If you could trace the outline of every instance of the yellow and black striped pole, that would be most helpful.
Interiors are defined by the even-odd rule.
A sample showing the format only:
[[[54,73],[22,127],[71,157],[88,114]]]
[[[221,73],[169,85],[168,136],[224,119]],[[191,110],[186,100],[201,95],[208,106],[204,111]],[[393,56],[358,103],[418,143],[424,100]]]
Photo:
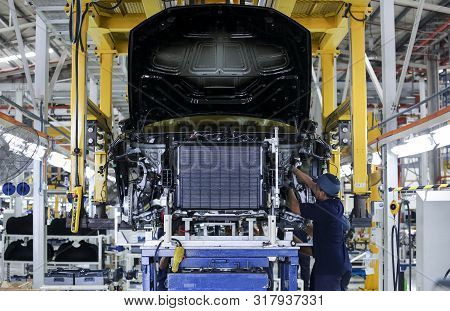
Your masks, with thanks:
[[[389,191],[392,192],[403,192],[407,191],[426,190],[433,190],[442,189],[450,187],[450,184],[433,184],[435,185],[416,186],[405,187],[401,187],[389,188]]]

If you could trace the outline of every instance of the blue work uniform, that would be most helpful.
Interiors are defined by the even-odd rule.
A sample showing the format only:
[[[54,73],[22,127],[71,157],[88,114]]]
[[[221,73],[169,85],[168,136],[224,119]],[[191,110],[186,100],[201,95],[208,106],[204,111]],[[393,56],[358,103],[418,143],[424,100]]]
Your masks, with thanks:
[[[343,213],[344,211],[343,205],[339,199],[330,199],[323,201],[319,201],[316,203],[301,203],[301,216],[313,220],[313,253],[315,261],[311,277],[311,290],[335,291],[340,291],[345,289],[348,275],[351,270],[351,266],[347,249],[345,245]]]

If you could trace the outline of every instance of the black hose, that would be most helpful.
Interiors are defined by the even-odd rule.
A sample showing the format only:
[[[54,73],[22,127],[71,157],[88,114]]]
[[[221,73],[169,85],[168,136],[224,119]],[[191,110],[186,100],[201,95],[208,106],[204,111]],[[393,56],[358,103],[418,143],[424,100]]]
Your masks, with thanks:
[[[159,262],[158,253],[161,246],[164,241],[164,237],[159,243],[155,251],[154,258],[155,269],[154,274],[154,279],[153,281],[155,291],[157,288],[157,276],[159,268]]]
[[[398,271],[396,268],[395,255],[394,256],[395,251],[394,242],[394,238],[398,236],[397,235],[398,230],[395,224],[392,226],[391,233],[391,255],[392,265],[393,283],[394,291],[398,290],[397,289],[397,285]],[[398,239],[397,242],[398,244]],[[397,248],[398,250],[398,245]],[[398,257],[397,260],[398,262]]]
[[[363,16],[365,17],[361,19],[355,17],[352,12],[351,9],[352,4],[350,2],[348,5],[347,3],[346,9],[345,9],[343,17],[348,18],[348,14],[355,20],[359,22],[365,22],[367,20],[367,16]]]
[[[394,221],[394,225],[392,226],[391,235],[391,255],[392,263],[393,279],[394,291],[398,291],[398,285],[400,270],[400,246],[399,242],[400,238],[399,230],[401,221],[400,218],[400,214],[399,214],[398,219],[398,228],[395,222],[395,218]],[[395,252],[397,256],[397,262],[395,262]],[[399,212],[397,212],[400,213],[400,209]]]
[[[408,218],[408,239],[409,259],[409,289],[411,292],[412,288],[412,245],[411,226],[411,212],[409,202],[408,200],[404,200],[403,199],[402,204],[405,204],[407,208]]]

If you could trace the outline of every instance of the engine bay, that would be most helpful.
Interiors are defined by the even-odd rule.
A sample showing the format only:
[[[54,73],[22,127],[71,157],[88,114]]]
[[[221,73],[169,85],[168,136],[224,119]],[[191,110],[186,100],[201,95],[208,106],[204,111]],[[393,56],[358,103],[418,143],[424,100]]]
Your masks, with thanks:
[[[292,180],[290,169],[295,164],[308,168],[312,176],[318,175],[330,153],[330,147],[315,133],[317,124],[310,121],[305,122],[298,134],[287,125],[269,127],[265,124],[266,120],[255,120],[241,124],[227,120],[222,123],[217,119],[193,131],[192,126],[198,126],[194,121],[191,127],[186,120],[171,120],[172,127],[178,131],[165,132],[165,127],[160,124],[147,126],[140,131],[131,132],[114,142],[111,148],[119,183],[118,188],[120,204],[120,222],[123,227],[135,230],[149,230],[155,232],[164,226],[164,215],[171,215],[172,219],[189,219],[189,228],[184,228],[193,235],[241,235],[249,232],[248,225],[242,225],[243,220],[250,218],[265,222],[269,215],[277,216],[277,221],[303,221],[300,217],[289,212],[286,206],[285,180]],[[297,193],[310,201],[314,200],[308,190],[297,185]],[[219,230],[205,228],[205,223],[221,224]],[[227,228],[233,223],[233,233]]]

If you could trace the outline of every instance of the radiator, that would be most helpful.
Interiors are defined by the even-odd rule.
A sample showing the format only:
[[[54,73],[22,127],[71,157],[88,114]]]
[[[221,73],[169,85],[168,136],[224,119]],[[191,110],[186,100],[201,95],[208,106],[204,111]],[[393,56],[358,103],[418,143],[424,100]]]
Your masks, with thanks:
[[[188,144],[179,146],[177,151],[178,159],[177,171],[178,176],[177,191],[177,203],[178,208],[190,210],[203,210],[207,209],[218,210],[252,210],[261,208],[262,202],[262,147],[258,145],[230,145],[222,144],[213,145]]]

